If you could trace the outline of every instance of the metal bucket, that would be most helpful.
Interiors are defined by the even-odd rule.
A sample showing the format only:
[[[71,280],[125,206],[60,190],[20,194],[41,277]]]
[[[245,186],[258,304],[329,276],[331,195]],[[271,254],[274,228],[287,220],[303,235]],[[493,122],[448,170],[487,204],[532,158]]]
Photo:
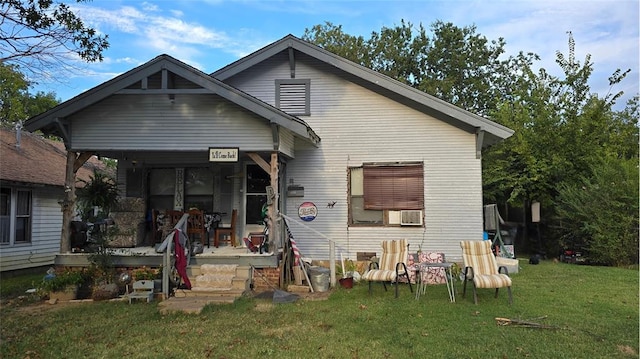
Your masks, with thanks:
[[[330,269],[322,267],[316,266],[312,266],[309,270],[309,274],[311,283],[313,287],[314,291],[320,292],[324,292],[329,289],[330,279]]]

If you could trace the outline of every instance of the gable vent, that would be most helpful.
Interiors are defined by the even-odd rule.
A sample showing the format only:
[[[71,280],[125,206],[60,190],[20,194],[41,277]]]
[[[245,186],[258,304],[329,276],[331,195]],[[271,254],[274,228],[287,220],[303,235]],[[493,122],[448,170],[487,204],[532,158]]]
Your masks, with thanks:
[[[309,102],[309,80],[290,80],[288,81],[282,80],[277,81],[277,87],[276,106],[283,111],[292,115],[310,115]]]
[[[423,222],[423,210],[402,210],[401,213],[401,219],[400,224],[403,226],[422,226]]]

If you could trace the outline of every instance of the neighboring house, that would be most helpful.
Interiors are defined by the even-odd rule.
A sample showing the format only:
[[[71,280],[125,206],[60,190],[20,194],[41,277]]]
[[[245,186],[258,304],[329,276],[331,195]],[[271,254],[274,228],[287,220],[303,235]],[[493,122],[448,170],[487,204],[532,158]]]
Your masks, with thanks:
[[[0,272],[37,267],[53,264],[55,255],[60,252],[60,239],[62,220],[61,206],[57,203],[64,197],[64,190],[66,159],[66,151],[62,143],[49,140],[35,134],[27,132],[17,133],[13,130],[1,129],[0,168]],[[85,164],[78,172],[77,177],[88,181],[95,169],[104,167],[96,158]]]
[[[481,149],[511,136],[513,131],[349,61],[290,35],[209,75],[164,54],[27,121],[26,128],[63,136],[68,149],[118,159],[118,178],[123,196],[145,198],[148,210],[199,208],[226,213],[225,222],[234,208],[239,210],[238,238],[261,229],[261,209],[273,189],[271,213],[278,211],[295,219],[289,226],[304,257],[329,259],[329,247],[324,237],[336,240],[338,254],[355,259],[357,252],[380,252],[381,240],[407,238],[413,251],[420,249],[442,251],[450,258],[460,257],[459,240],[481,239],[483,230],[481,162]],[[272,248],[282,246],[282,236],[271,239]]]

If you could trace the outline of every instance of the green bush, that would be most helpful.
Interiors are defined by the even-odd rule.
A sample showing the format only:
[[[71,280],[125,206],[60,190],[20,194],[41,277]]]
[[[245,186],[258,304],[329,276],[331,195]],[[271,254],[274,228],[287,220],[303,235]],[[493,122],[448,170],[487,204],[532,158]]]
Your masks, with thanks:
[[[601,166],[594,168],[593,174],[590,178],[583,177],[578,184],[560,186],[557,207],[557,216],[562,219],[562,226],[560,230],[564,244],[568,246],[573,245],[587,249],[589,260],[598,264],[621,266],[638,264],[639,212],[639,176],[637,158],[632,160],[619,159],[604,161]]]
[[[46,292],[50,292],[59,291],[70,285],[79,285],[83,283],[84,279],[84,275],[82,271],[66,270],[62,271],[56,272],[54,276],[50,278],[44,278],[40,288]]]

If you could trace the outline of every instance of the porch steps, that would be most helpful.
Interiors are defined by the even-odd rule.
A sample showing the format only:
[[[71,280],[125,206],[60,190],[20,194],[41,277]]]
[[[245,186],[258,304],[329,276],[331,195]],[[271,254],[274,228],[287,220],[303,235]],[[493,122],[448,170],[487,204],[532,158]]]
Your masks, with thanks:
[[[250,290],[251,278],[251,272],[250,267],[239,266],[235,265],[202,265],[200,266],[191,266],[187,269],[187,273],[192,284],[192,290],[177,290],[174,297],[169,298],[159,304],[159,309],[162,314],[166,314],[170,312],[181,312],[199,314],[205,305],[214,304],[230,304]]]

